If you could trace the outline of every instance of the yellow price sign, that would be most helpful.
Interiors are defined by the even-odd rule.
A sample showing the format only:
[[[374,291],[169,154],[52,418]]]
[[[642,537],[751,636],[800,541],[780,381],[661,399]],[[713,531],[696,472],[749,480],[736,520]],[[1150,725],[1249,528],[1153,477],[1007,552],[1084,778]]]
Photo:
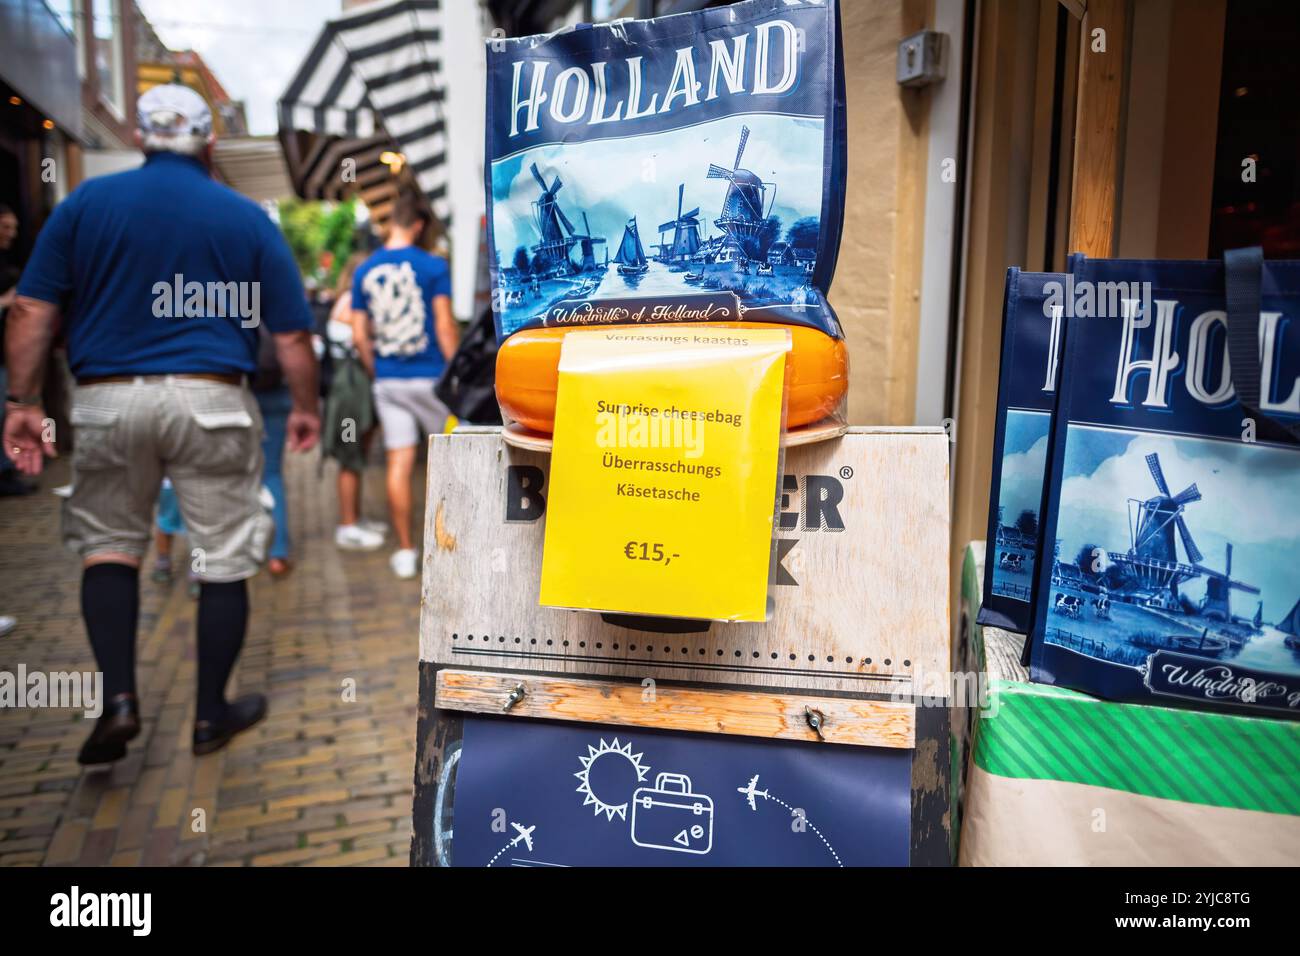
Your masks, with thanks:
[[[541,605],[653,615],[740,621],[765,621],[784,399],[784,371],[791,338],[787,329],[719,329],[668,326],[576,330],[566,334],[560,361],[555,430],[540,593]]]

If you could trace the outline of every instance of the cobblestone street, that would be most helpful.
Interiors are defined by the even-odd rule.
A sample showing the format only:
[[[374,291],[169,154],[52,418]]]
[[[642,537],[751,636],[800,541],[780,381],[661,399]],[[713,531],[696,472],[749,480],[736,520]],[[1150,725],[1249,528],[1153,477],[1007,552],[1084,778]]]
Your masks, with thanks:
[[[170,586],[149,581],[150,555],[142,571],[138,664],[142,730],[124,759],[107,771],[84,772],[74,759],[91,725],[78,710],[38,709],[0,710],[0,865],[408,865],[415,732],[419,581],[398,581],[386,565],[390,547],[368,554],[338,552],[332,541],[336,515],[333,464],[318,476],[318,455],[302,456],[286,454],[285,477],[289,497],[295,564],[290,576],[274,581],[265,572],[251,582],[251,628],[230,694],[259,690],[270,697],[270,717],[217,754],[196,759],[190,752],[195,686],[194,601],[180,572]],[[39,493],[0,501],[0,612],[18,617],[18,628],[0,639],[0,671],[87,671],[95,668],[79,614],[79,562],[58,543],[59,500],[50,489],[69,480],[66,461],[58,461],[43,476]],[[382,469],[372,465],[365,478],[366,516],[384,518]],[[416,502],[422,501],[423,470],[416,474]],[[179,562],[187,552],[183,539],[173,548]]]

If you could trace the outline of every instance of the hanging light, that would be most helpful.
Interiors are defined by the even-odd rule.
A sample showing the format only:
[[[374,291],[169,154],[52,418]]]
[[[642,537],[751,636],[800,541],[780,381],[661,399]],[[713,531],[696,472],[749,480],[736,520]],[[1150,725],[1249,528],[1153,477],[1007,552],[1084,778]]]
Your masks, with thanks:
[[[388,166],[392,175],[399,175],[406,162],[406,159],[403,153],[389,150],[380,153],[380,162]]]

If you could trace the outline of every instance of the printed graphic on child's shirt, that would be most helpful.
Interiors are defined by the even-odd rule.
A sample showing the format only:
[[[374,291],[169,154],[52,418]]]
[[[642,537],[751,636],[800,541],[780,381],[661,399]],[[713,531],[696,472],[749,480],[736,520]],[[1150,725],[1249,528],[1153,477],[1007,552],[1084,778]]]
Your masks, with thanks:
[[[376,264],[364,277],[363,284],[368,300],[368,310],[374,326],[374,346],[378,355],[386,357],[421,355],[429,346],[426,321],[426,307],[418,280],[410,262]]]

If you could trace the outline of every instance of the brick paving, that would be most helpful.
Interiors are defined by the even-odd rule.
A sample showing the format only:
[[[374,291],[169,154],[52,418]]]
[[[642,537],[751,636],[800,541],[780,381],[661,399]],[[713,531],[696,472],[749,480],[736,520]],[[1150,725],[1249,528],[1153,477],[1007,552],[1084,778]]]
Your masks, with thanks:
[[[262,691],[271,700],[269,718],[217,754],[195,759],[189,751],[195,683],[194,610],[182,573],[170,586],[152,583],[142,570],[138,666],[142,729],[125,758],[107,771],[84,772],[74,758],[91,726],[78,710],[0,709],[0,865],[408,865],[416,711],[419,581],[398,581],[388,570],[389,547],[370,554],[338,552],[331,542],[336,512],[332,463],[319,478],[317,455],[285,457],[296,567],[285,580],[260,575],[251,582],[252,622],[231,692]],[[23,498],[0,498],[0,613],[19,617],[18,629],[0,639],[0,671],[87,671],[95,668],[79,613],[79,565],[58,543],[59,503],[49,489],[68,480],[68,465],[60,460],[43,476],[41,492]],[[381,468],[371,465],[365,483],[367,516],[384,517]],[[178,557],[187,553],[182,539],[173,546]]]

